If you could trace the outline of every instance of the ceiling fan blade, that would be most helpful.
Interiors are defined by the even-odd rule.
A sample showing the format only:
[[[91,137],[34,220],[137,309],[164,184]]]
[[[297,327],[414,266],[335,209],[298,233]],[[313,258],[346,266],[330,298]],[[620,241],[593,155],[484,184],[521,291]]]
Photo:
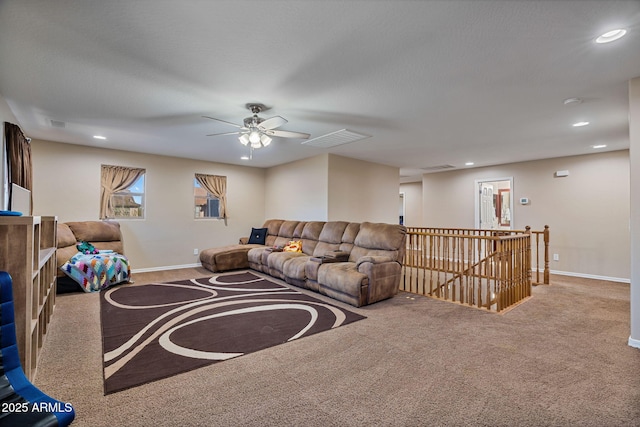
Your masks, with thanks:
[[[244,126],[239,125],[223,120],[208,116],[203,116],[201,117],[206,118],[223,123],[239,128],[241,128]]]
[[[265,133],[271,136],[281,137],[286,138],[293,138],[308,139],[311,135],[306,133],[287,131],[281,130],[267,130]]]
[[[238,131],[236,132],[229,132],[225,133],[209,134],[205,136],[218,136],[229,135],[238,134],[242,133],[242,131]]]
[[[283,125],[287,123],[288,121],[282,117],[280,116],[275,116],[261,122],[258,127],[262,130],[269,129],[274,129]]]

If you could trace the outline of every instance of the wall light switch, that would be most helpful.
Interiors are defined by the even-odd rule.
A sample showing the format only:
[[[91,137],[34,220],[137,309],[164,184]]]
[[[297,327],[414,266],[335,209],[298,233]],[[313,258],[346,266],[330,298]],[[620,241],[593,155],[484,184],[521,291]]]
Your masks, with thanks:
[[[553,260],[555,261],[559,261],[559,254],[553,254]]]

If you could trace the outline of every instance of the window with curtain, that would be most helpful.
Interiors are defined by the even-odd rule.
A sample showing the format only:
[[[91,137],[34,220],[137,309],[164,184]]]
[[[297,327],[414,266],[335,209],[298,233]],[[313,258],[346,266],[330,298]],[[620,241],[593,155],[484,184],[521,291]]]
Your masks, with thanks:
[[[11,184],[15,184],[27,190],[32,191],[32,165],[30,139],[26,137],[18,126],[8,122],[4,122],[6,150],[8,187],[9,193],[13,190]],[[26,215],[31,215],[32,207],[30,212],[22,212]],[[9,194],[9,200],[11,200],[11,194]],[[30,201],[30,206],[34,205]],[[32,199],[32,193],[29,197]],[[10,209],[14,208],[9,206]]]
[[[101,194],[100,219],[144,219],[145,211],[145,169],[119,166],[101,165]]]
[[[201,174],[195,174],[194,183],[194,204],[195,218],[213,218],[226,219],[227,215],[226,202],[226,177],[213,175]]]

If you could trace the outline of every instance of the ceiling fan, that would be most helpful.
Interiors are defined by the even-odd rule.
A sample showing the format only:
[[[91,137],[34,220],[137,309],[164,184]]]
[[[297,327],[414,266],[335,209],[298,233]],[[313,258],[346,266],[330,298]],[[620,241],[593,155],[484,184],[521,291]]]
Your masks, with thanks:
[[[239,134],[239,139],[242,144],[251,148],[252,150],[268,146],[271,142],[273,137],[309,139],[310,134],[275,129],[289,122],[281,116],[276,116],[266,119],[259,117],[258,114],[267,109],[263,104],[250,103],[245,106],[253,113],[253,116],[245,118],[242,126],[223,120],[207,116],[203,117],[230,125],[240,129],[234,132],[211,134],[206,136],[217,136]]]

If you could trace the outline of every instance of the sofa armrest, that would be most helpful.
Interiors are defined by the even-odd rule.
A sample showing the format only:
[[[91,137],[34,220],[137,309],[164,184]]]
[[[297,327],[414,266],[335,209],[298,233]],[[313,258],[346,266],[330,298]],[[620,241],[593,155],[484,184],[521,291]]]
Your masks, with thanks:
[[[398,291],[402,270],[402,265],[398,262],[386,256],[366,256],[360,258],[357,263],[357,271],[367,276],[369,280],[367,305],[394,296]]]
[[[322,259],[326,262],[347,262],[349,258],[349,252],[341,251],[335,250],[337,251],[333,251],[325,253],[322,257]]]
[[[322,264],[323,261],[321,257],[311,257],[305,264],[305,274],[308,280],[315,282],[317,282],[318,278],[318,272],[319,268]]]
[[[389,262],[393,262],[393,261],[390,257],[384,256],[364,256],[357,260],[356,266],[359,270],[359,268],[363,263],[367,263],[378,264]]]
[[[248,244],[249,237],[241,237],[239,240],[239,244],[244,245]]]

